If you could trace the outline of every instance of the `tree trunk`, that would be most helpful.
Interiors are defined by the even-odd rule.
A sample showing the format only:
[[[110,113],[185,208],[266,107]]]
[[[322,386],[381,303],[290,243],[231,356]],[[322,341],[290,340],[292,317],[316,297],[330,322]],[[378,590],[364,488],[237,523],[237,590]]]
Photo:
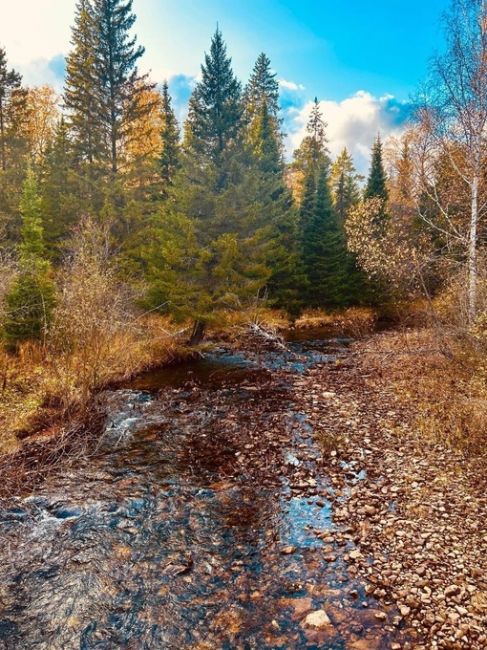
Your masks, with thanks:
[[[205,332],[206,324],[200,321],[195,321],[193,327],[192,333],[189,341],[189,345],[197,345],[202,342]]]
[[[478,204],[479,178],[476,174],[472,180],[471,193],[471,212],[468,255],[468,314],[469,324],[475,320],[477,307],[477,284],[478,280],[477,257],[477,242],[478,220]]]
[[[5,136],[4,113],[4,108],[2,98],[0,98],[0,133],[1,155],[1,169],[6,172],[6,151]]]

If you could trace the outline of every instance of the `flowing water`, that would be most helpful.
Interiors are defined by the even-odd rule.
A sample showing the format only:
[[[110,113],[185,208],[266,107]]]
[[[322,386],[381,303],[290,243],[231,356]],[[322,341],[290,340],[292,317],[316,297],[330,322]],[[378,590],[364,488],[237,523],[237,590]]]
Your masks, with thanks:
[[[287,350],[260,352],[241,356],[220,350],[200,361],[143,375],[130,385],[103,396],[108,415],[105,430],[95,450],[50,478],[35,494],[8,500],[0,510],[1,555],[0,572],[0,649],[192,649],[349,648],[388,648],[389,638],[374,611],[375,606],[349,574],[344,555],[354,547],[351,538],[336,542],[331,499],[333,491],[321,461],[321,451],[299,406],[299,392],[294,381],[302,373],[346,355],[347,340],[322,341],[317,333],[290,342]],[[314,627],[306,624],[306,615],[324,607],[332,623]]]

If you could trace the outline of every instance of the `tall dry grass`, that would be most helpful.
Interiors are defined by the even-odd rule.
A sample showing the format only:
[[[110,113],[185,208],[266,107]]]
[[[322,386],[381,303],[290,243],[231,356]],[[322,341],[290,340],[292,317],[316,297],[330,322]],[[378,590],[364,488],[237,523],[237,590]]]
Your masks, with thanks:
[[[18,439],[37,431],[45,431],[56,421],[65,421],[72,417],[85,416],[95,392],[111,383],[125,379],[151,366],[167,362],[178,354],[179,347],[174,327],[169,320],[158,316],[141,314],[135,307],[136,297],[127,283],[121,280],[115,256],[110,247],[108,230],[86,217],[73,234],[71,245],[58,280],[59,289],[51,326],[43,344],[25,343],[20,346],[15,356],[0,348],[0,452],[15,450],[18,445]]]
[[[412,415],[419,444],[427,443],[441,443],[458,449],[470,456],[483,456],[487,450],[487,315],[481,315],[473,327],[462,325],[456,318],[452,321],[440,320],[437,311],[426,326],[390,332],[370,342],[368,364],[375,369],[374,376],[379,377],[387,388],[393,388],[400,402],[408,406]]]

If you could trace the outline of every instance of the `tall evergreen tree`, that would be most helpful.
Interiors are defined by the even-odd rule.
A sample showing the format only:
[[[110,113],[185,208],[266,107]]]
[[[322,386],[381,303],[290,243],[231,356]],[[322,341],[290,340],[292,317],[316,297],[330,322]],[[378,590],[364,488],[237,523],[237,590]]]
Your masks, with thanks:
[[[272,116],[269,112],[267,102],[263,101],[258,113],[254,118],[252,123],[249,127],[249,138],[258,166],[265,173],[283,175],[283,165],[280,142],[280,134],[276,132],[276,123]]]
[[[20,217],[18,208],[29,150],[30,143],[28,135],[29,109],[27,101],[27,92],[22,86],[21,76],[14,70],[9,68],[5,50],[0,48],[0,227],[11,242],[17,241],[19,233]]]
[[[246,140],[260,162],[265,158],[267,170],[283,175],[283,139],[280,127],[281,122],[279,114],[279,85],[274,72],[272,72],[270,59],[262,52],[256,62],[252,74],[243,94],[244,120]]]
[[[22,86],[22,76],[13,69],[9,69],[5,49],[0,48],[0,169],[5,172],[8,166],[13,163],[12,158],[22,142],[22,122],[25,117],[27,96],[25,89]]]
[[[388,197],[387,182],[383,161],[383,155],[381,138],[378,136],[372,148],[371,166],[364,197],[367,199],[372,198],[379,198],[387,201]]]
[[[284,180],[284,168],[281,150],[282,139],[279,130],[276,131],[277,121],[268,111],[266,101],[264,101],[258,114],[253,119],[251,134],[254,173],[260,175],[262,185],[267,188],[262,194],[268,197],[262,211],[272,228],[270,235],[269,265],[271,272],[268,284],[270,303],[288,311],[291,316],[297,317],[303,305],[303,293],[306,282],[305,274],[300,253],[297,215],[292,196]]]
[[[360,198],[360,192],[359,181],[361,178],[357,173],[354,166],[352,158],[345,147],[333,164],[331,171],[330,177],[334,206],[340,223],[343,224],[351,208],[359,202]]]
[[[150,112],[150,106],[140,100],[141,94],[153,87],[138,73],[137,63],[144,51],[130,34],[136,18],[132,11],[132,0],[79,0],[72,32],[72,48],[67,61],[67,77],[64,97],[70,129],[76,144],[80,161],[88,163],[90,178],[95,177],[96,171],[118,173],[123,155],[123,145],[129,138],[131,124],[146,111]]]
[[[82,213],[89,210],[89,205],[83,195],[78,175],[75,171],[74,159],[77,153],[69,136],[69,128],[63,116],[57,125],[53,141],[48,146],[45,157],[41,166],[41,181],[39,185],[39,190],[41,201],[41,210],[45,241],[49,248],[50,256],[57,260],[60,255],[62,243]]]
[[[267,110],[270,116],[276,120],[278,119],[279,111],[279,84],[277,80],[277,75],[272,71],[271,62],[265,53],[261,53],[258,58],[254,66],[252,74],[244,90],[243,99],[247,121],[251,122],[254,117],[259,114],[264,103],[267,105]]]
[[[241,86],[234,74],[221,32],[218,28],[211,42],[210,53],[205,55],[205,62],[201,67],[201,80],[196,86],[189,103],[189,112],[185,127],[184,145],[186,152],[199,158],[201,163],[213,165],[221,170],[226,156],[236,147],[241,136],[242,117],[241,94]],[[220,184],[225,179],[219,178]]]
[[[149,112],[151,107],[139,100],[141,94],[153,88],[145,76],[140,76],[136,64],[144,52],[144,47],[136,45],[136,38],[131,36],[130,32],[137,18],[132,11],[133,0],[94,0],[95,42],[95,52],[96,80],[94,88],[96,106],[98,113],[97,119],[103,130],[104,142],[104,154],[114,175],[119,171],[123,149],[123,142],[129,136],[131,123],[145,111]]]
[[[20,208],[22,217],[21,240],[18,248],[19,254],[19,273],[14,283],[6,297],[6,316],[4,324],[4,333],[9,346],[14,347],[22,341],[42,339],[49,323],[54,302],[54,285],[50,276],[50,266],[47,260],[44,242],[41,212],[41,204],[34,172],[29,168],[24,185]]]
[[[254,158],[244,145],[242,134],[241,86],[234,75],[221,33],[217,30],[202,68],[202,77],[191,97],[182,155],[182,170],[177,176],[172,201],[163,205],[154,218],[154,236],[147,252],[148,277],[150,286],[149,301],[152,306],[164,304],[177,316],[193,317],[195,324],[193,342],[201,337],[206,323],[224,309],[237,309],[261,291],[270,276],[268,259],[273,227],[266,210],[269,206],[269,186],[266,175],[253,165]]]
[[[180,132],[176,117],[173,109],[167,81],[165,81],[162,90],[162,105],[161,109],[162,119],[161,142],[161,152],[159,161],[160,175],[164,185],[163,192],[166,192],[168,187],[173,185],[176,173],[180,166]]]
[[[329,164],[329,153],[327,145],[326,129],[327,125],[323,118],[319,102],[315,97],[306,129],[307,133],[300,146],[294,153],[294,160],[293,167],[302,172],[305,177],[310,171],[317,177],[320,170],[324,164]]]
[[[89,175],[94,176],[94,164],[99,161],[102,155],[101,148],[103,140],[103,129],[100,120],[96,89],[97,85],[97,67],[96,54],[98,30],[91,0],[78,0],[72,33],[71,42],[72,48],[67,58],[65,91],[64,92],[64,103],[67,110],[67,122],[74,145],[78,164],[88,163]]]
[[[317,181],[313,206],[310,217],[303,230],[303,248],[304,262],[309,283],[308,294],[308,305],[315,307],[338,307],[341,301],[340,292],[344,270],[344,258],[345,252],[332,202],[327,165],[323,165],[320,170]]]

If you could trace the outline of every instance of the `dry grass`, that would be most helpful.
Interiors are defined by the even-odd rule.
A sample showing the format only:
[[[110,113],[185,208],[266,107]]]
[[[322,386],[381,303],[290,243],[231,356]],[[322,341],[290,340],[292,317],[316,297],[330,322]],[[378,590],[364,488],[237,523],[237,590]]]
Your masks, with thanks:
[[[52,322],[42,345],[31,343],[20,345],[14,356],[0,349],[0,369],[2,373],[0,388],[0,452],[15,451],[19,445],[19,440],[34,433],[49,431],[54,423],[84,422],[95,393],[111,383],[125,379],[153,365],[168,363],[178,352],[178,342],[174,327],[168,319],[152,315],[142,315],[134,307],[136,297],[127,282],[122,278],[109,244],[110,239],[107,228],[86,217],[74,234],[72,244],[58,278],[58,293]]]
[[[352,307],[340,312],[326,312],[319,310],[311,310],[304,312],[300,318],[296,321],[296,327],[302,329],[325,328],[329,328],[332,333],[339,335],[347,335],[359,339],[371,333],[375,328],[377,321],[377,314],[373,309],[362,307]]]
[[[471,334],[449,331],[443,328],[424,328],[426,329],[387,333],[370,341],[368,363],[387,386],[393,388],[399,400],[409,406],[414,415],[416,430],[420,441],[446,444],[461,450],[470,455],[480,455],[485,453],[487,433],[487,388],[485,367],[486,351]]]
[[[70,353],[59,354],[56,350],[43,348],[32,344],[24,344],[15,357],[0,349],[1,384],[0,389],[0,454],[18,450],[21,439],[36,432],[49,433],[53,426],[69,421],[74,417],[81,418],[95,393],[107,385],[126,379],[153,366],[169,363],[184,354],[172,323],[160,317],[153,316],[142,320],[133,328],[126,328],[125,332],[119,331],[89,347],[85,346]]]
[[[332,312],[326,312],[322,310],[309,310],[304,312],[293,326],[299,329],[329,329],[330,336],[343,335],[351,336],[358,339],[367,335],[374,331],[377,321],[377,314],[373,309],[361,307],[353,307],[342,311]],[[234,339],[251,324],[259,325],[268,330],[279,332],[292,326],[290,318],[284,311],[267,308],[260,305],[237,312],[222,312],[213,324],[209,327],[208,334],[210,338],[223,339]]]
[[[241,334],[242,330],[248,329],[248,326],[252,324],[258,324],[270,329],[281,330],[290,326],[290,320],[286,313],[282,311],[268,308],[259,305],[239,311],[235,311],[221,312],[209,328],[208,333],[208,338],[225,339],[235,339]]]

